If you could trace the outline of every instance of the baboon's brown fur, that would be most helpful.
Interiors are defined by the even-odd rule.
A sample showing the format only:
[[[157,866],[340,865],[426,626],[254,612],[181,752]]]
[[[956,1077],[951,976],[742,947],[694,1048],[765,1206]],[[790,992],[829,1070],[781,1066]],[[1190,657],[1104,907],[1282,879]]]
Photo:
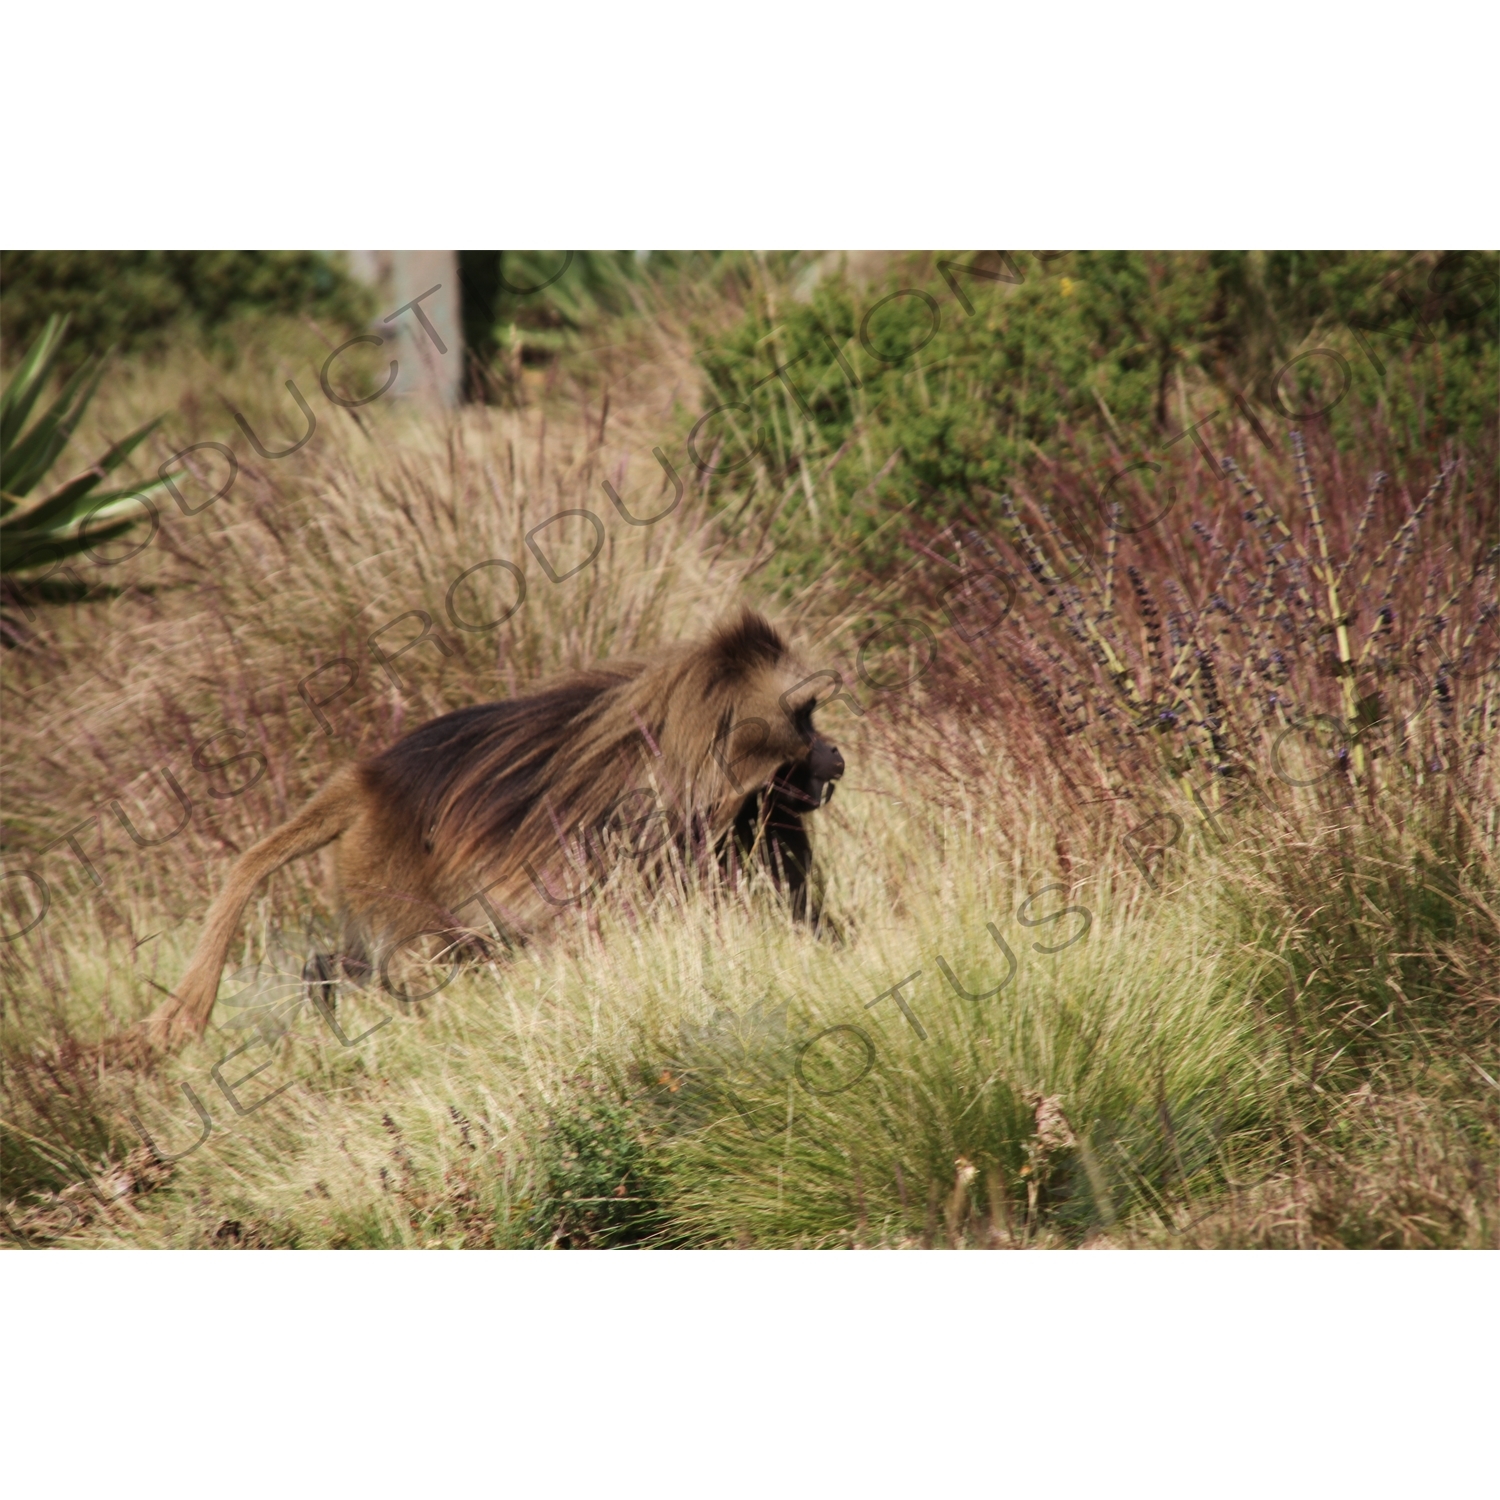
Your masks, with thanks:
[[[734,859],[728,844],[779,840],[773,871],[793,885],[794,911],[806,906],[807,846],[799,818],[843,771],[842,757],[811,728],[816,685],[831,675],[810,673],[765,619],[748,610],[700,643],[674,646],[645,659],[610,662],[562,677],[523,697],[453,712],[417,728],[385,752],[337,772],[295,817],[240,856],[212,907],[187,970],[171,997],[144,1023],[147,1042],[165,1050],[205,1031],[242,911],[258,883],[281,867],[336,840],[336,876],[346,924],[346,954],[374,962],[422,935],[480,926],[481,907],[515,938],[531,934],[574,901],[581,871],[595,874],[622,845],[638,866]],[[626,839],[627,809],[638,825],[635,840]],[[648,823],[661,831],[647,844],[640,835]]]

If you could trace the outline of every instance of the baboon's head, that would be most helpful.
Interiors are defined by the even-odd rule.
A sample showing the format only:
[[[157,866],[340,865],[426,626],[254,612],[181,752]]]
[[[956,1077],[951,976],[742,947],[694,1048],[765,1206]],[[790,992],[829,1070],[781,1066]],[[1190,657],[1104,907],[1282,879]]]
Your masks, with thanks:
[[[811,807],[823,804],[846,765],[839,749],[819,732],[813,720],[820,699],[837,693],[841,681],[835,671],[810,671],[763,617],[747,609],[737,620],[720,628],[707,642],[703,655],[706,679],[705,706],[714,716],[713,754],[734,790],[748,794],[774,779],[782,789]]]

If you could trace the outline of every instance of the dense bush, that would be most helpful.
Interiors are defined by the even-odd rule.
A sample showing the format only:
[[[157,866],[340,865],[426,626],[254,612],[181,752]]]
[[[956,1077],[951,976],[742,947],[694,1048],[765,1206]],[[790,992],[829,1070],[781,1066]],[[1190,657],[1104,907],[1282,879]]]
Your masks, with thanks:
[[[1381,410],[1399,453],[1430,450],[1449,437],[1471,447],[1494,432],[1497,393],[1496,256],[1489,254],[1118,252],[918,257],[866,292],[841,281],[818,286],[807,304],[764,297],[736,327],[708,338],[701,359],[722,412],[697,428],[694,449],[705,471],[805,549],[840,534],[867,538],[886,525],[895,506],[940,523],[960,512],[993,514],[994,496],[1039,463],[1072,462],[1105,483],[1113,467],[1166,444],[1213,411],[1258,412],[1263,423],[1317,410],[1344,389],[1350,397],[1327,414],[1343,445],[1354,439],[1354,410]],[[1286,365],[1314,347],[1335,352]]]
[[[569,1248],[606,1248],[641,1244],[662,1226],[659,1201],[661,1169],[642,1125],[628,1106],[586,1081],[576,1082],[566,1102],[552,1111],[535,1163],[540,1181],[540,1199],[532,1213],[531,1224],[540,1246]]]
[[[363,325],[374,312],[371,296],[325,253],[306,251],[6,251],[0,259],[4,295],[0,302],[0,331],[10,352],[34,340],[53,314],[69,318],[69,334],[62,356],[70,367],[109,347],[150,352],[183,335],[211,336],[242,316],[314,317],[353,328]]]

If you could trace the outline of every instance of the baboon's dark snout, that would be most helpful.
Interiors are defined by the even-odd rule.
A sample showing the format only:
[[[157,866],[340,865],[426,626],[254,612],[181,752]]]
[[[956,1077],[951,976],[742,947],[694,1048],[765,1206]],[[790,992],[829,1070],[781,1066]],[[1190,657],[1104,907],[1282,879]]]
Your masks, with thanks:
[[[845,761],[837,747],[823,739],[814,739],[809,755],[809,769],[814,780],[821,782],[832,782],[843,776],[845,769]]]

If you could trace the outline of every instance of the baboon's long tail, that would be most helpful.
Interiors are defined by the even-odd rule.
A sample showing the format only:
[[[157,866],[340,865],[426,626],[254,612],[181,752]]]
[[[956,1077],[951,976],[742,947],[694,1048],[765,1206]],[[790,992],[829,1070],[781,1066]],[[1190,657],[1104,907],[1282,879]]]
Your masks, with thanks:
[[[145,1022],[145,1036],[152,1046],[166,1051],[204,1033],[215,1002],[221,974],[245,905],[261,881],[294,859],[317,851],[344,833],[355,820],[361,804],[356,772],[351,768],[336,775],[291,820],[246,851],[233,866],[228,881],[212,905],[187,970],[171,996]]]

